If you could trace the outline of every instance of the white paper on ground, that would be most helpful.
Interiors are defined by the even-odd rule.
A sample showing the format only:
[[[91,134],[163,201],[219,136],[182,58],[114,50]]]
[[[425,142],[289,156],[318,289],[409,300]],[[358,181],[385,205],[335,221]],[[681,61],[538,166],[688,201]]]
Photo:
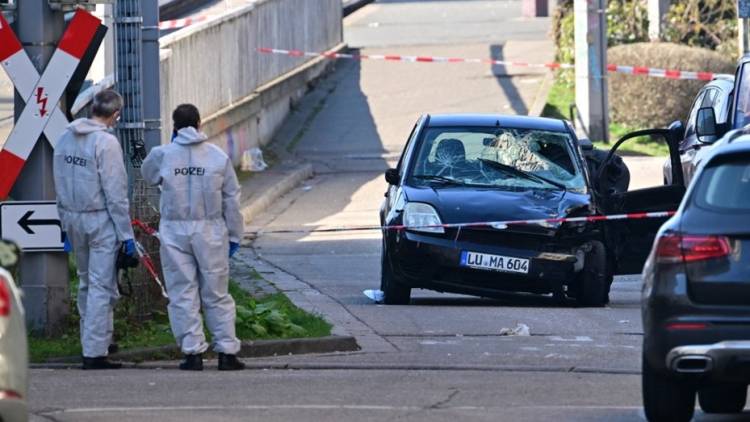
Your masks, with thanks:
[[[264,162],[263,155],[261,149],[257,147],[252,149],[244,151],[242,156],[241,169],[243,171],[261,172],[268,168],[268,164]]]
[[[375,290],[369,289],[363,291],[363,294],[370,299],[377,303],[382,303],[383,301],[384,295],[382,291],[380,290]]]

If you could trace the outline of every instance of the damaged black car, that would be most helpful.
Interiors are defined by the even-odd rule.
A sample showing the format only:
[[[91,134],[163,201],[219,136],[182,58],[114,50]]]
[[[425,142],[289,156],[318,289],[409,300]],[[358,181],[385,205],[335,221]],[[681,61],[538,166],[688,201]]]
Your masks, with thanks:
[[[621,144],[638,136],[661,138],[670,145],[672,159],[680,159],[675,147],[683,128],[678,123],[667,129],[652,129],[625,136],[608,151],[594,150],[586,139],[578,139],[570,123],[562,120],[520,116],[451,114],[422,116],[412,130],[397,167],[386,172],[388,187],[380,213],[383,229],[381,285],[385,304],[409,304],[412,288],[492,297],[508,291],[551,294],[565,302],[574,301],[583,306],[602,306],[608,302],[610,286],[614,275],[639,273],[658,228],[667,218],[610,221],[536,222],[528,224],[506,224],[502,222],[676,210],[685,190],[681,173],[673,176],[675,184],[628,191],[629,177],[627,168],[616,152]]]

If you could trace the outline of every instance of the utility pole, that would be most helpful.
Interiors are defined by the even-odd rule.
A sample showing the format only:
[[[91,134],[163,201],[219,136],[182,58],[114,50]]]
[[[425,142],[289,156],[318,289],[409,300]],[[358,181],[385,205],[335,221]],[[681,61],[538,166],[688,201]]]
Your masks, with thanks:
[[[609,141],[608,92],[606,73],[607,56],[606,52],[607,45],[605,13],[607,5],[607,0],[574,0],[575,37],[575,70],[576,106],[580,113],[584,131],[592,141]]]
[[[33,330],[42,330],[49,334],[59,331],[69,311],[69,283],[67,254],[60,252],[36,252],[24,254],[20,269],[24,293],[24,304],[28,326]],[[26,52],[41,75],[54,52],[65,25],[63,12],[51,10],[47,0],[24,0],[17,2],[17,19],[15,23],[15,31]],[[11,192],[11,196],[15,201],[50,200],[56,199],[53,177],[53,149],[45,139],[40,139],[36,144]],[[25,107],[25,98],[21,98],[16,91],[14,106],[16,122]]]
[[[650,40],[655,42],[660,40],[661,38],[663,26],[663,19],[668,11],[670,4],[670,0],[648,0],[648,9],[649,29],[648,31]]]
[[[739,52],[741,57],[750,52],[750,0],[737,0],[738,8],[738,23],[739,45]]]
[[[157,0],[141,0],[141,7],[143,15],[142,41],[143,87],[144,142],[148,151],[161,144],[161,124],[160,83],[159,23],[159,8]]]

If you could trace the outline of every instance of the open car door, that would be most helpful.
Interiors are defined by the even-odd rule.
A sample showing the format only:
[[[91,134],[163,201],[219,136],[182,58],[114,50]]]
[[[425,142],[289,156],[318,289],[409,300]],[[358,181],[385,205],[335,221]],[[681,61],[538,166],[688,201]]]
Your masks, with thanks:
[[[608,215],[632,213],[676,211],[686,191],[680,160],[678,144],[685,130],[681,122],[675,122],[667,129],[651,129],[632,132],[619,139],[612,148],[594,178],[596,197],[601,209]],[[655,141],[666,142],[669,147],[670,159],[672,166],[672,184],[637,189],[624,192],[607,188],[607,172],[616,164],[615,153],[624,143],[648,135]],[[604,230],[606,246],[613,258],[614,274],[633,274],[640,273],[647,258],[658,229],[669,217],[659,218],[612,220],[605,222]]]

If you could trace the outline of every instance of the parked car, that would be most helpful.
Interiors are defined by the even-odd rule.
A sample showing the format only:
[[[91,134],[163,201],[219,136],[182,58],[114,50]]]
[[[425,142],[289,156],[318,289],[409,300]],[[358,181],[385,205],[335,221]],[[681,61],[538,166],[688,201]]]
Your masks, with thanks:
[[[696,96],[686,121],[684,138],[680,141],[679,146],[680,161],[682,166],[685,183],[689,184],[699,164],[709,155],[711,150],[717,144],[718,136],[699,137],[696,132],[696,122],[699,109],[708,107],[713,108],[716,118],[717,125],[727,125],[733,97],[734,83],[734,77],[730,75],[719,75],[703,87]],[[664,164],[664,178],[665,184],[671,184],[671,160],[667,159]]]
[[[27,402],[27,380],[28,354],[24,312],[22,304],[20,291],[16,286],[11,272],[15,267],[19,258],[19,252],[14,244],[0,240],[0,422],[23,422],[28,420]]]
[[[750,236],[750,136],[738,136],[714,151],[700,168],[676,215],[661,227],[643,272],[642,315],[644,329],[642,387],[646,416],[653,421],[689,421],[693,415],[696,393],[701,407],[707,413],[739,413],[745,405],[750,373]]]
[[[408,226],[405,230],[383,229],[381,286],[386,304],[409,304],[412,287],[493,297],[503,291],[519,291],[554,295],[562,300],[575,299],[580,305],[601,306],[607,302],[613,275],[639,273],[658,228],[667,219],[574,222],[514,225],[499,224],[456,228],[437,225],[517,220],[558,218],[630,212],[665,211],[676,209],[686,188],[680,184],[630,191],[610,175],[624,164],[616,161],[616,150],[626,141],[644,135],[662,137],[670,146],[673,160],[678,160],[677,143],[683,132],[680,123],[669,129],[651,129],[626,135],[593,166],[584,156],[583,147],[590,149],[591,144],[578,139],[570,123],[562,120],[533,117],[472,114],[448,114],[422,116],[413,128],[397,167],[386,172],[385,178],[389,186],[379,215],[384,226]],[[680,166],[673,179],[682,182]]]

